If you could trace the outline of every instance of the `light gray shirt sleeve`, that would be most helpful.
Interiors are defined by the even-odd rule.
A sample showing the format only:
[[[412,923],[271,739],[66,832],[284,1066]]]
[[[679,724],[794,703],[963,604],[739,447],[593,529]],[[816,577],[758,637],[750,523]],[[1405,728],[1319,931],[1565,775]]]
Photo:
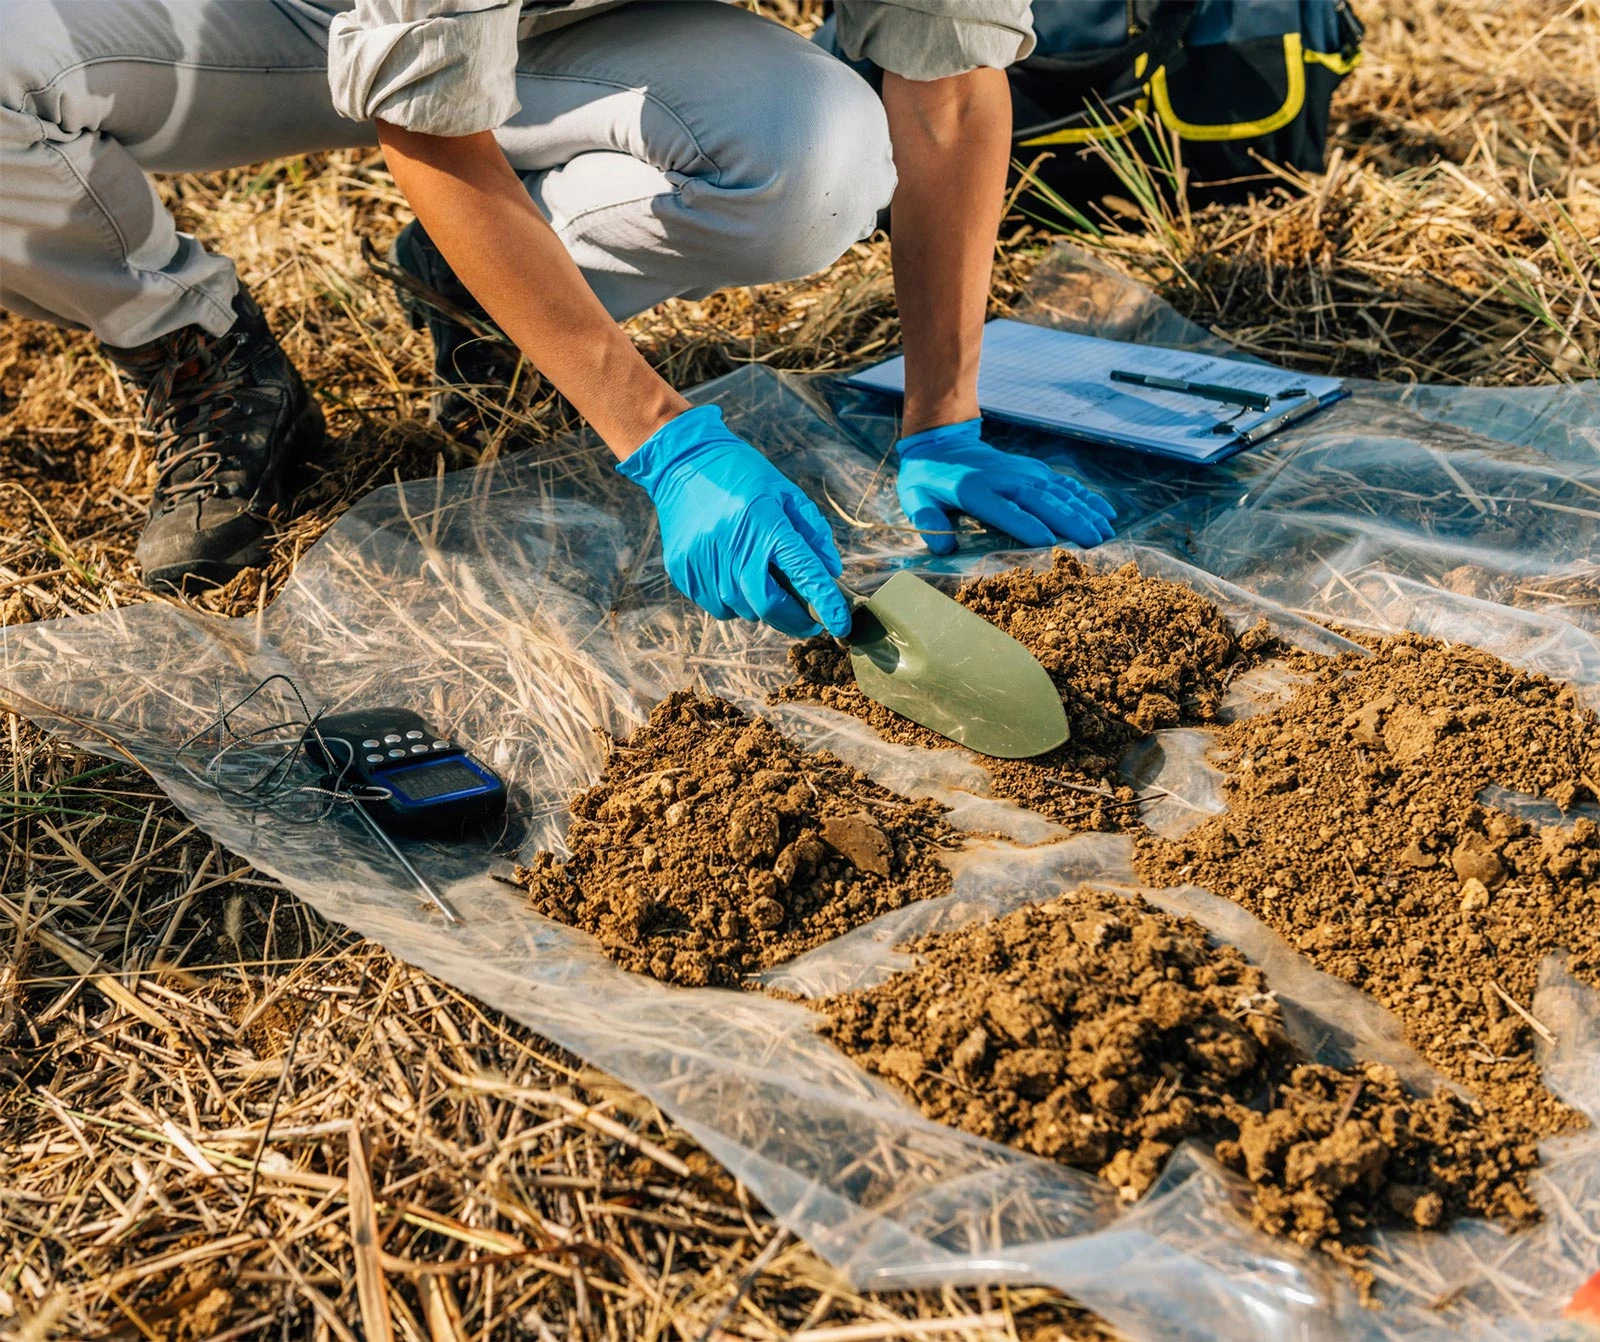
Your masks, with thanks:
[[[354,8],[333,18],[329,39],[329,77],[335,110],[350,120],[380,119],[417,132],[446,136],[463,136],[500,127],[519,109],[515,75],[520,5],[517,0],[357,0]]]
[[[841,49],[850,60],[867,60],[883,69],[913,80],[927,81],[965,73],[980,67],[1003,69],[1031,54],[1035,44],[1031,0],[837,0],[837,34]]]

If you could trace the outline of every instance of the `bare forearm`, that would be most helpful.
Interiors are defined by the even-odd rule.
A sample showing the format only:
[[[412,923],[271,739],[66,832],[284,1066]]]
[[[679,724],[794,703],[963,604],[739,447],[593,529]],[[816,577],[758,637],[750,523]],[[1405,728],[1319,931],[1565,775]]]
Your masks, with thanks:
[[[976,417],[978,362],[996,238],[1001,218],[1010,142],[1011,112],[1007,81],[1003,71],[982,68],[960,76],[921,83],[886,74],[884,93],[899,180],[892,206],[892,260],[906,356],[906,388],[903,434]]]
[[[459,277],[532,364],[573,404],[619,458],[626,457],[658,428],[688,407],[686,401],[652,370],[599,301],[489,134],[452,138],[423,135],[378,122],[378,133],[391,171],[422,224]]]

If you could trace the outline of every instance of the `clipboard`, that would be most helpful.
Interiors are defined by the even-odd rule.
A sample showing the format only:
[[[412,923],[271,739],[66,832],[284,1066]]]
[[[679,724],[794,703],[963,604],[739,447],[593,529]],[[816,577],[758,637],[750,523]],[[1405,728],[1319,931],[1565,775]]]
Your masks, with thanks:
[[[1341,379],[1293,372],[1272,366],[1160,347],[1099,339],[999,317],[985,325],[978,383],[978,404],[985,415],[1102,446],[1153,453],[1198,464],[1218,462],[1305,419],[1349,394]],[[1216,385],[1264,394],[1269,403],[1265,410],[1246,410],[1195,394],[1133,385],[1112,380],[1111,370]],[[848,377],[847,384],[890,394],[904,395],[904,358],[898,356]]]

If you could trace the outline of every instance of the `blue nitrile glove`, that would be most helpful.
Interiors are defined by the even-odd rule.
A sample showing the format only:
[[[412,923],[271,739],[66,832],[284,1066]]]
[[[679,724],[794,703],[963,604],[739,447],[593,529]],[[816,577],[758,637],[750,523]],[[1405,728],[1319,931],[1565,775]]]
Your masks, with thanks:
[[[965,513],[1031,547],[1049,546],[1064,538],[1088,547],[1110,539],[1115,510],[1106,500],[1072,479],[1031,458],[993,448],[982,442],[980,417],[914,434],[899,441],[898,497],[907,516],[934,554],[951,554],[958,547],[951,513]]]
[[[738,617],[762,621],[793,637],[810,637],[823,627],[836,636],[848,635],[852,621],[850,608],[834,580],[842,574],[842,563],[829,528],[814,504],[755,448],[724,427],[720,407],[705,404],[682,413],[654,433],[638,450],[617,465],[619,472],[645,489],[658,509],[666,570],[677,588],[716,618]],[[779,570],[822,621],[822,626],[777,582],[773,570]]]

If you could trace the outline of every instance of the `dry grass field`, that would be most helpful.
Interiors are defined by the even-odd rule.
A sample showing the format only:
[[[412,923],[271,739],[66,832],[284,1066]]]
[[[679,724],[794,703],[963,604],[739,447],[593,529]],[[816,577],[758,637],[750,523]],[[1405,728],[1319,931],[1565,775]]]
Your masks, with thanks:
[[[460,992],[332,925],[205,837],[137,769],[63,748],[14,715],[0,725],[0,1329],[22,1338],[374,1338],[377,1294],[406,1342],[519,1338],[985,1339],[1111,1335],[1053,1292],[1015,1289],[862,1296],[771,1219],[654,1107]],[[1337,95],[1330,171],[1244,205],[1196,211],[1140,199],[1139,185],[1087,212],[1074,237],[1243,349],[1322,373],[1446,383],[1528,385],[1600,376],[1600,4],[1595,0],[1400,0],[1370,9],[1366,59]],[[488,443],[463,448],[427,425],[428,349],[368,265],[409,215],[378,154],[339,153],[166,182],[183,226],[232,256],[327,410],[335,451],[265,569],[194,601],[221,615],[258,610],[346,505],[374,487],[530,445],[572,426],[571,411],[535,382],[524,386]],[[0,623],[71,617],[152,599],[132,561],[149,489],[137,408],[87,336],[0,316]],[[839,368],[897,344],[886,241],[875,238],[807,281],[665,305],[631,324],[641,349],[684,387],[753,360],[802,371]],[[1016,296],[1065,215],[1026,194],[1006,231],[993,296],[998,311]]]

